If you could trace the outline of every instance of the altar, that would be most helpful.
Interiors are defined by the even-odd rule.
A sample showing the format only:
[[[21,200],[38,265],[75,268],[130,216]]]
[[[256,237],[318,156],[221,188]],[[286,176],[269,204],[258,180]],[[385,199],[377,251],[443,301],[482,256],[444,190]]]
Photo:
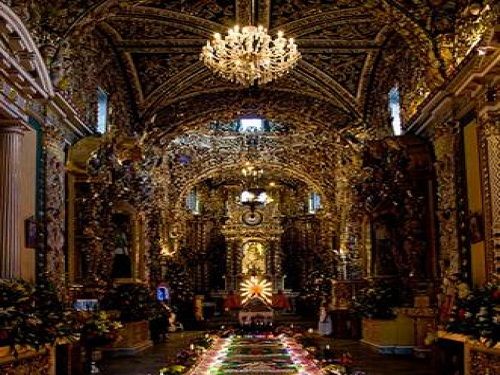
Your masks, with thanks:
[[[239,324],[243,326],[260,325],[269,325],[273,323],[274,319],[274,310],[270,309],[266,311],[256,311],[240,310],[238,314],[238,320]]]

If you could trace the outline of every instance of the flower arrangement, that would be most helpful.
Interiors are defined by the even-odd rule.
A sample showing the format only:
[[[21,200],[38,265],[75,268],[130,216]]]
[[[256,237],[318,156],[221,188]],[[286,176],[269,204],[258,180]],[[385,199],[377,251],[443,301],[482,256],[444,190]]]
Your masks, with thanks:
[[[119,313],[120,321],[125,322],[134,322],[144,320],[148,320],[156,315],[155,312],[156,311],[155,307],[156,301],[151,291],[145,286],[141,284],[122,284],[109,290],[107,294],[103,298],[101,302],[101,309],[106,310],[117,310]]]
[[[448,323],[446,327],[447,331],[464,334],[483,343],[488,346],[493,346],[500,341],[500,326],[499,322],[500,310],[500,285],[488,284],[482,287],[470,290],[462,283],[457,287],[458,293],[456,301],[452,309]]]
[[[106,312],[102,311],[100,312],[93,312],[84,317],[84,321],[81,334],[81,339],[85,346],[96,347],[110,344],[119,338],[119,329],[123,327],[120,322],[111,319]]]
[[[78,326],[75,322],[73,312],[65,309],[52,285],[41,281],[36,287],[22,280],[0,279],[0,346],[10,346],[13,354],[17,355],[17,347],[22,346],[38,350],[47,345],[53,345],[60,340],[71,340],[76,339],[78,332]]]
[[[365,288],[360,290],[353,301],[353,306],[354,310],[364,317],[371,319],[394,319],[396,316],[394,309],[399,303],[399,297],[395,288],[385,284],[378,284],[378,285]]]
[[[173,365],[160,369],[160,375],[171,375],[182,374],[186,372],[187,370],[187,368],[181,365]]]
[[[347,372],[345,367],[340,365],[334,364],[332,364],[323,368],[324,373],[328,375],[347,375]]]
[[[192,343],[195,346],[193,347],[198,347],[204,349],[204,350],[208,349],[212,346],[214,342],[214,338],[208,334],[204,335],[206,336],[200,337],[199,337],[193,340]]]

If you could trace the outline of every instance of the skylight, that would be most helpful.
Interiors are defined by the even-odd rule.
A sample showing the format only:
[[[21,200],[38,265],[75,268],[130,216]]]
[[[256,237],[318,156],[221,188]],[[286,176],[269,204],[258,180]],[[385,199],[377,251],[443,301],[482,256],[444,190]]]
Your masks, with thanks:
[[[264,131],[264,122],[262,119],[256,118],[243,118],[239,120],[240,124],[239,131],[243,133],[260,132]]]

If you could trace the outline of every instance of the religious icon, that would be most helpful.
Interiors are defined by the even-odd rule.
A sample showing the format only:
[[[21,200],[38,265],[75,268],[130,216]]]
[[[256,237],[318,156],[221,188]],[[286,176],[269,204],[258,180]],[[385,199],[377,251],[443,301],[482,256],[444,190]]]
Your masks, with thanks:
[[[36,247],[37,237],[37,227],[35,218],[32,215],[31,217],[25,220],[25,247],[28,248],[34,248]]]
[[[243,248],[243,252],[242,269],[243,274],[252,275],[261,275],[266,273],[266,268],[265,249],[262,243],[258,242],[251,241],[244,244]]]
[[[483,227],[482,214],[478,212],[474,212],[476,213],[471,213],[469,216],[469,229],[470,241],[472,244],[480,242],[484,240]]]

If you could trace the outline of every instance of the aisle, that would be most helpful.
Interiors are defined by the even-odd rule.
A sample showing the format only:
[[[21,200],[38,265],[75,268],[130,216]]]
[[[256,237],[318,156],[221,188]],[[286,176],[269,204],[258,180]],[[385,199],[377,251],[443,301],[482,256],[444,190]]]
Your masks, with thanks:
[[[192,369],[188,374],[193,375],[215,375],[238,374],[242,375],[261,374],[282,374],[313,375],[321,373],[317,366],[306,358],[307,354],[295,340],[285,336],[271,336],[234,336],[223,339],[218,339],[212,349],[207,351],[199,365]]]

